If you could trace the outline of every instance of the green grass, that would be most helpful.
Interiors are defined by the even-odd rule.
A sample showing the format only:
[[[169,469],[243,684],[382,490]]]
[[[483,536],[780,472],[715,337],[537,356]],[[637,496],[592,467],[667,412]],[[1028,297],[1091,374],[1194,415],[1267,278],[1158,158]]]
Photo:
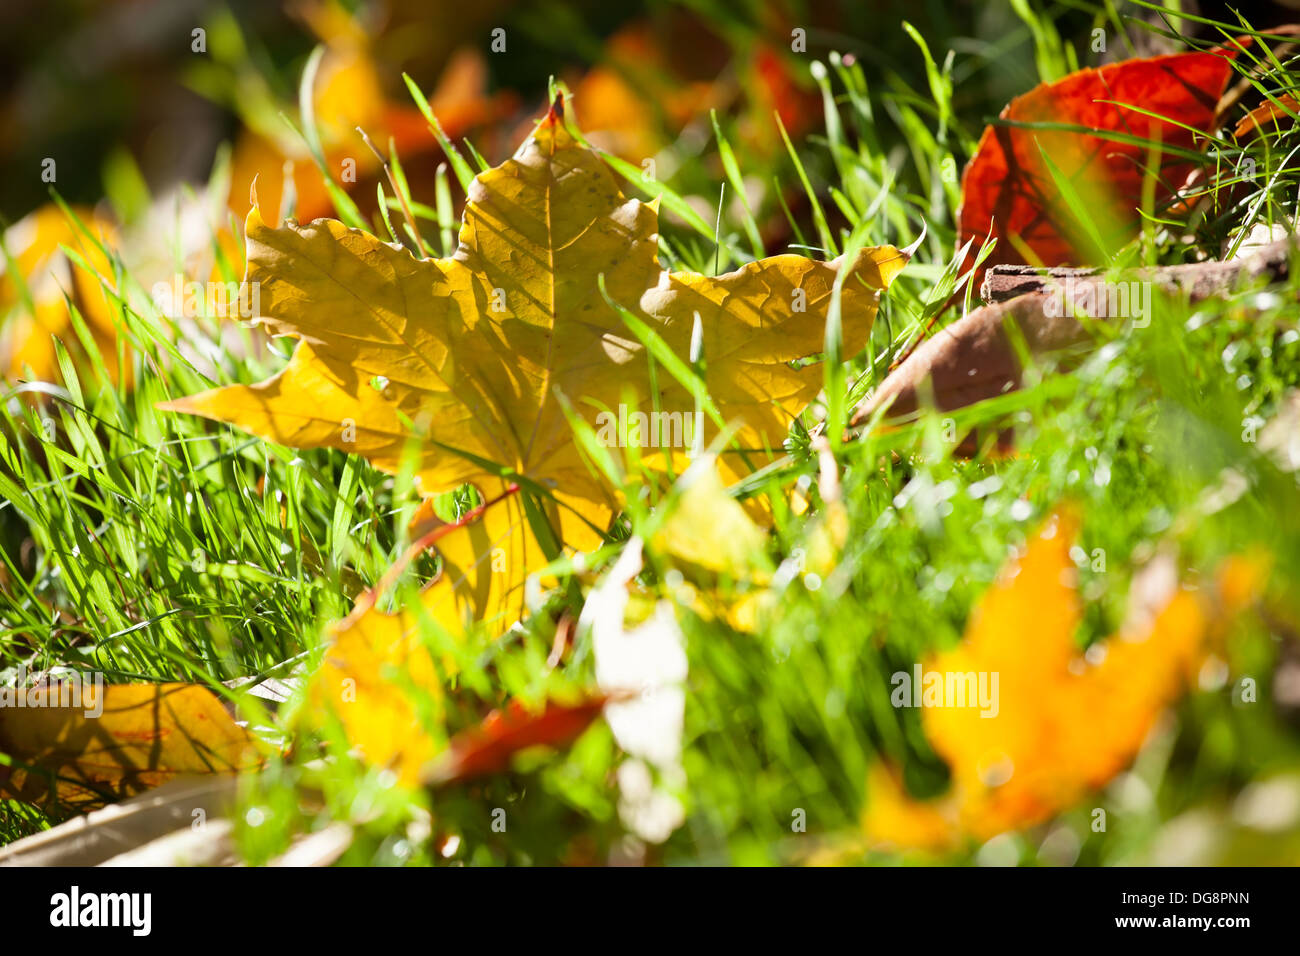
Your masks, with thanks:
[[[1228,687],[1191,695],[1133,769],[1154,797],[1130,808],[1115,788],[1094,804],[1115,809],[1108,833],[1091,833],[1087,804],[1061,818],[1078,839],[1081,864],[1148,861],[1170,821],[1195,808],[1222,819],[1229,860],[1249,863],[1300,850],[1300,832],[1270,841],[1231,822],[1226,809],[1243,786],[1300,762],[1300,714],[1273,699],[1270,678],[1280,656],[1297,650],[1280,621],[1294,620],[1285,583],[1300,569],[1300,492],[1251,438],[1300,380],[1300,332],[1293,326],[1299,278],[1263,297],[1254,290],[1195,306],[1158,297],[1150,328],[1116,330],[1068,376],[1050,364],[1033,369],[1023,390],[953,414],[955,430],[938,414],[836,446],[851,528],[840,564],[813,590],[797,577],[780,594],[780,612],[752,635],[681,609],[690,667],[685,728],[686,823],[648,858],[671,863],[800,861],[821,848],[880,863],[855,845],[868,764],[880,754],[901,764],[914,794],[942,792],[948,771],[927,745],[916,712],[888,706],[889,676],[932,648],[951,646],[1007,555],[1062,500],[1081,506],[1085,552],[1103,551],[1106,570],[1081,572],[1089,608],[1081,645],[1111,634],[1119,621],[1133,568],[1172,537],[1189,578],[1227,556],[1260,547],[1274,556],[1273,629],[1252,617],[1233,637],[1230,674],[1260,679],[1260,702],[1235,706]],[[416,499],[409,478],[387,476],[343,453],[286,449],[195,418],[156,411],[156,403],[219,383],[258,381],[283,366],[285,343],[260,353],[249,330],[229,331],[205,374],[175,345],[189,334],[159,314],[120,272],[119,340],[134,358],[134,386],[114,385],[88,336],[79,336],[88,361],[63,361],[64,386],[41,391],[7,381],[0,417],[0,679],[19,666],[102,671],[110,681],[183,679],[211,684],[249,675],[283,676],[315,664],[327,622],[341,617],[401,552]],[[808,437],[826,414],[839,420],[920,334],[954,290],[956,178],[996,101],[966,102],[970,76],[996,68],[995,52],[925,27],[893,38],[891,62],[913,61],[907,74],[831,56],[813,73],[826,109],[823,132],[752,169],[727,116],[713,118],[714,140],[656,189],[679,215],[665,231],[664,261],[703,273],[785,249],[762,249],[759,221],[803,191],[792,242],[832,255],[849,244],[924,241],[885,301],[867,350],[829,378],[837,391],[807,413],[746,495],[799,486],[817,504],[817,461]],[[433,794],[394,787],[391,775],[353,760],[335,728],[297,739],[294,751],[249,782],[238,839],[250,862],[272,858],[294,835],[342,818],[358,830],[344,863],[441,863],[445,836],[460,837],[450,861],[475,864],[603,860],[626,849],[611,774],[620,757],[607,726],[598,722],[570,752],[472,786]],[[596,573],[587,570],[522,627],[460,654],[448,726],[429,728],[439,738],[471,722],[486,704],[591,681],[592,657],[581,635],[568,674],[544,673],[559,613],[575,614]],[[1167,211],[1146,210],[1151,227],[1126,258],[1171,263],[1210,253],[1257,222],[1288,222],[1295,216],[1297,132],[1285,125],[1247,147],[1259,175],[1197,222],[1171,222]],[[1043,8],[1014,4],[1025,25],[1007,40],[1031,44],[1040,75],[1052,79],[1088,57],[1086,42],[1063,41]],[[405,197],[433,250],[449,251],[448,193]],[[951,434],[1015,429],[1016,454],[958,458]],[[732,197],[753,174],[788,191],[724,205],[720,234],[687,197],[715,206],[721,181]],[[775,566],[803,547],[808,520],[777,506],[769,556]],[[0,802],[0,843],[46,824],[40,812]],[[1230,471],[1246,479],[1250,490],[1217,511],[1204,504]],[[1010,839],[1018,860],[1041,863],[1042,828]],[[1271,64],[1256,83],[1275,97],[1291,87],[1285,64]],[[657,494],[631,461],[615,463],[632,494]],[[672,558],[649,548],[645,584],[658,589]],[[1208,150],[1234,169],[1244,154],[1225,133]],[[637,505],[623,530],[645,533],[656,517]],[[427,560],[408,576],[404,597],[435,569]],[[392,224],[370,224],[387,238],[404,204],[388,196]],[[508,832],[492,831],[491,809],[508,808]],[[449,518],[469,502],[450,495],[440,505]],[[793,811],[806,812],[807,834],[791,832]],[[979,859],[975,845],[952,856],[953,862]]]

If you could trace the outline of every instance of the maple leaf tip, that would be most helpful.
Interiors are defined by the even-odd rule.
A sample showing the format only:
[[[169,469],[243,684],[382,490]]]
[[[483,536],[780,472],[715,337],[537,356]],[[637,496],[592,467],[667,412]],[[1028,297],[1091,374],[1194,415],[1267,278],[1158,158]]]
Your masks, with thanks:
[[[162,411],[177,412],[181,412],[185,411],[184,404],[184,398],[178,398],[156,402],[154,405],[155,410]]]
[[[899,250],[904,256],[910,259],[919,248],[926,237],[927,231],[927,225],[923,220],[921,234],[909,245]]]
[[[250,207],[245,220],[245,236],[253,227],[265,227],[265,222],[261,213],[257,190],[257,183],[258,175],[255,175],[250,185]]]

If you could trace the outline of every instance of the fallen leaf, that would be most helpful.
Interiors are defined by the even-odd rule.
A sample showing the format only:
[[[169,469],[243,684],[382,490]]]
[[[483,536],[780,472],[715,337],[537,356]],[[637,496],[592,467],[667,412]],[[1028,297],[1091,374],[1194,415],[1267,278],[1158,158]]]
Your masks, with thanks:
[[[331,447],[360,454],[384,471],[397,472],[408,442],[419,441],[418,481],[427,495],[473,483],[486,499],[499,495],[510,482],[492,462],[553,491],[560,535],[565,545],[585,550],[597,545],[620,501],[584,459],[556,393],[564,394],[598,432],[622,405],[693,419],[694,397],[661,370],[657,405],[652,405],[647,351],[597,287],[603,275],[607,294],[663,339],[678,357],[687,357],[695,316],[700,317],[709,391],[724,419],[737,423],[736,441],[745,448],[779,447],[792,420],[820,390],[824,374],[818,364],[792,365],[821,352],[831,289],[841,264],[785,255],[761,260],[719,277],[664,272],[658,264],[656,207],[624,198],[609,168],[566,129],[558,102],[514,158],[478,176],[471,187],[455,256],[427,261],[331,220],[272,229],[255,207],[248,217],[248,282],[259,283],[264,322],[271,332],[301,339],[287,368],[266,383],[232,386],[173,401],[161,406],[232,423],[272,441],[299,447]],[[908,258],[892,246],[861,251],[843,288],[845,351],[850,354],[864,345],[881,293]]]
[[[353,194],[364,210],[372,203],[381,164],[361,139],[356,128],[362,128],[381,149],[386,149],[390,139],[403,164],[418,170],[417,159],[440,148],[421,112],[412,105],[389,103],[372,50],[372,39],[353,20],[337,17],[312,19],[312,26],[326,47],[313,90],[313,108],[327,168],[340,187]],[[241,217],[249,211],[252,186],[256,182],[259,201],[270,210],[282,209],[286,181],[292,185],[295,217],[306,222],[332,213],[334,207],[325,181],[304,141],[277,128],[265,130],[247,128],[241,132],[232,155],[229,208]],[[428,102],[447,135],[454,140],[507,112],[511,97],[487,95],[487,67],[481,52],[468,47],[451,55]]]
[[[533,711],[518,701],[512,701],[504,710],[493,710],[479,725],[454,736],[449,747],[424,774],[424,782],[431,786],[444,786],[506,770],[515,756],[524,750],[535,747],[566,747],[579,737],[600,714],[605,704],[604,696],[594,696],[572,705],[549,700],[540,711]]]
[[[1278,120],[1288,120],[1294,123],[1294,116],[1300,109],[1300,102],[1294,94],[1286,93],[1274,100],[1268,100],[1252,110],[1238,122],[1233,131],[1234,137],[1239,139],[1254,131],[1263,129],[1266,124]]]
[[[791,137],[800,137],[819,122],[822,115],[820,96],[806,78],[801,83],[795,79],[797,56],[784,55],[766,43],[754,42],[737,54],[697,23],[685,22],[664,31],[636,21],[607,38],[600,63],[575,80],[573,91],[580,108],[577,117],[592,143],[638,165],[670,145],[675,137],[712,110],[736,112],[736,130],[746,155],[765,158],[785,149],[772,114],[777,114]],[[717,74],[728,55],[736,56],[737,75]]]
[[[320,830],[297,836],[283,854],[267,862],[267,866],[297,868],[333,866],[351,846],[355,835],[353,827],[347,823],[337,821]]]
[[[921,723],[928,741],[950,767],[952,783],[948,796],[926,804],[906,805],[886,787],[868,805],[863,825],[879,842],[936,848],[944,819],[950,822],[947,845],[965,834],[979,840],[1046,821],[1107,782],[1132,761],[1163,710],[1194,680],[1211,635],[1223,618],[1248,603],[1242,592],[1261,585],[1257,564],[1241,571],[1230,563],[1223,598],[1182,588],[1172,554],[1163,553],[1133,579],[1128,616],[1120,633],[1081,652],[1074,639],[1083,617],[1070,550],[1077,539],[1078,521],[1068,509],[1055,514],[1006,567],[973,612],[960,645],[925,658],[919,665],[928,694],[931,675],[938,675],[938,691],[970,674],[994,687],[992,707],[962,705],[945,698],[922,702]]]
[[[1088,332],[1073,315],[1049,316],[1043,309],[1049,295],[1038,292],[976,309],[923,342],[903,363],[891,372],[881,384],[856,410],[849,423],[855,427],[868,423],[879,410],[887,406],[889,419],[914,414],[922,405],[931,403],[939,411],[949,411],[1014,390],[1020,386],[1022,370],[1017,352],[1007,334],[1006,323],[1015,323],[1030,354],[1039,357],[1092,340]]]
[[[916,849],[938,853],[952,846],[956,825],[954,801],[918,801],[909,796],[893,770],[881,763],[875,763],[868,769],[866,810],[863,815],[863,831],[869,846],[879,849]]]
[[[616,771],[620,791],[619,814],[626,828],[651,843],[662,843],[684,820],[684,809],[676,793],[684,788],[686,779],[681,760],[688,668],[683,636],[672,601],[660,600],[648,618],[628,627],[629,586],[642,568],[643,540],[635,535],[627,542],[617,561],[585,600],[578,630],[590,632],[598,688],[610,697],[603,713],[615,740],[627,756]]]
[[[1045,275],[1035,269],[1006,266],[988,272],[984,284],[984,296],[996,300],[954,322],[920,344],[855,411],[850,423],[856,427],[869,421],[886,404],[889,419],[910,415],[929,400],[939,411],[949,411],[1017,389],[1021,383],[1021,358],[1006,329],[1013,322],[1028,356],[1037,360],[1078,347],[1091,349],[1101,339],[1068,309],[1062,307],[1067,282],[1081,315],[1088,315],[1087,301],[1103,303],[1115,283],[1138,282],[1193,302],[1224,295],[1251,284],[1280,281],[1286,276],[1296,243],[1290,238],[1275,239],[1276,232],[1263,225],[1262,238],[1248,237],[1234,258],[1107,273],[1091,269],[1058,268]],[[1109,305],[1090,311],[1103,313],[1093,322],[1115,324],[1122,309]]]
[[[444,682],[455,670],[454,660],[437,660],[423,638],[426,627],[434,627],[453,637],[462,637],[468,621],[484,622],[495,631],[522,615],[522,565],[533,538],[523,533],[525,521],[516,488],[464,516],[462,520],[430,530],[389,573],[394,578],[414,554],[428,547],[436,548],[443,562],[438,577],[423,589],[418,605],[385,612],[378,602],[388,588],[385,581],[360,597],[351,615],[328,628],[329,646],[309,685],[307,716],[318,725],[328,710],[341,721],[348,741],[371,765],[393,768],[403,783],[414,785],[423,766],[438,752],[440,744],[428,728],[440,724]],[[422,713],[422,703],[434,708]]]
[[[231,774],[256,768],[262,762],[248,734],[238,726],[216,696],[202,686],[177,683],[96,686],[84,683],[79,701],[60,690],[60,685],[10,690],[25,695],[25,706],[0,705],[0,752],[14,760],[6,779],[0,779],[0,795],[34,804],[50,801],[79,812],[128,797],[184,775]],[[82,706],[61,706],[70,702]]]
[[[605,44],[601,63],[591,68],[574,85],[575,102],[580,105],[577,118],[593,143],[636,164],[657,154],[669,141],[669,136],[720,103],[712,84],[675,77],[664,48],[646,23],[632,23],[610,36]]]
[[[703,584],[715,584],[720,580],[765,582],[772,571],[767,554],[768,534],[756,524],[744,507],[728,493],[720,478],[711,455],[694,464],[677,482],[675,498],[661,506],[668,514],[650,543],[653,548],[669,556],[675,565],[692,579]]]
[[[987,127],[963,176],[958,245],[992,236],[999,242],[982,268],[1001,263],[1101,265],[1105,256],[1136,235],[1145,171],[1153,165],[1158,174],[1154,195],[1157,205],[1174,195],[1195,165],[1170,150],[1194,150],[1214,128],[1217,104],[1232,74],[1237,49],[1222,49],[1138,59],[1081,70],[1015,98],[999,115],[1004,122],[1045,126],[993,125]],[[1100,231],[1095,237],[1082,235],[1044,159],[1044,153],[1076,191]],[[1051,128],[1051,124],[1088,127],[1089,133]],[[1116,135],[1147,141],[1139,143],[1117,139]]]

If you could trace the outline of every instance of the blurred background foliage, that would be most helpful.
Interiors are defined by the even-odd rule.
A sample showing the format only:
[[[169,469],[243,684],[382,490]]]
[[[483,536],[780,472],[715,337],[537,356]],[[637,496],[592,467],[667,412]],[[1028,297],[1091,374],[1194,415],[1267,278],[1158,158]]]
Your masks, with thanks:
[[[410,105],[400,77],[406,71],[424,90],[435,89],[449,68],[468,55],[480,61],[485,92],[510,94],[503,107],[466,119],[469,128],[506,132],[479,150],[492,163],[514,149],[514,128],[537,115],[553,73],[580,94],[576,107],[588,133],[606,131],[621,155],[639,161],[669,147],[690,156],[709,139],[708,108],[748,112],[749,134],[770,141],[776,134],[770,111],[779,110],[792,135],[812,133],[821,121],[820,97],[806,70],[792,68],[791,29],[806,29],[807,60],[835,50],[858,58],[872,88],[924,89],[925,62],[899,25],[906,18],[937,51],[951,47],[964,56],[954,76],[955,113],[975,125],[1037,81],[1034,33],[1009,2],[868,2],[629,2],[616,5],[598,1],[518,3],[484,0],[470,4],[392,0],[383,3],[237,0],[9,0],[0,7],[0,87],[7,91],[0,107],[0,214],[14,222],[48,199],[40,174],[42,159],[57,158],[59,191],[69,202],[95,203],[105,194],[104,183],[136,171],[154,195],[180,182],[206,183],[220,144],[235,141],[244,127],[283,136],[278,110],[292,108],[302,67],[315,44],[324,40],[340,51],[338,68],[348,56],[363,58],[386,102]],[[1063,34],[1091,25],[1098,15],[1078,4],[1059,4],[1054,21]],[[491,30],[506,30],[506,52],[491,52]],[[192,29],[206,29],[206,54],[192,50]],[[901,144],[901,133],[881,116],[882,138]]]

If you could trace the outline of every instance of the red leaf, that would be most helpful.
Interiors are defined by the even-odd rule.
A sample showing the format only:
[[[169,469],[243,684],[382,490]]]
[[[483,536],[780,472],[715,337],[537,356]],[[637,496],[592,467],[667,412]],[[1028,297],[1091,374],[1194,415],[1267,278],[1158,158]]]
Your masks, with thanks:
[[[495,710],[488,714],[478,726],[461,732],[452,739],[449,747],[425,775],[425,782],[434,785],[454,783],[506,770],[514,756],[522,750],[536,746],[564,747],[576,740],[602,711],[606,699],[603,695],[589,698],[573,706],[548,701],[541,712],[530,712],[518,701],[511,702],[504,710]]]
[[[963,203],[959,214],[960,242],[992,234],[999,243],[985,265],[1027,262],[1014,237],[1045,265],[1099,265],[1097,244],[1081,237],[1041,154],[1046,153],[1085,203],[1109,251],[1130,240],[1137,231],[1144,172],[1150,161],[1148,146],[1108,139],[1106,133],[1118,133],[1184,149],[1196,149],[1194,130],[1209,132],[1214,126],[1216,106],[1233,71],[1231,64],[1239,49],[1221,50],[1137,59],[1079,71],[1014,99],[1000,114],[1002,119],[1022,123],[1053,123],[1086,126],[1098,134],[997,125],[987,127],[963,176]],[[1184,183],[1194,164],[1164,152],[1157,156],[1156,203],[1166,200]]]

